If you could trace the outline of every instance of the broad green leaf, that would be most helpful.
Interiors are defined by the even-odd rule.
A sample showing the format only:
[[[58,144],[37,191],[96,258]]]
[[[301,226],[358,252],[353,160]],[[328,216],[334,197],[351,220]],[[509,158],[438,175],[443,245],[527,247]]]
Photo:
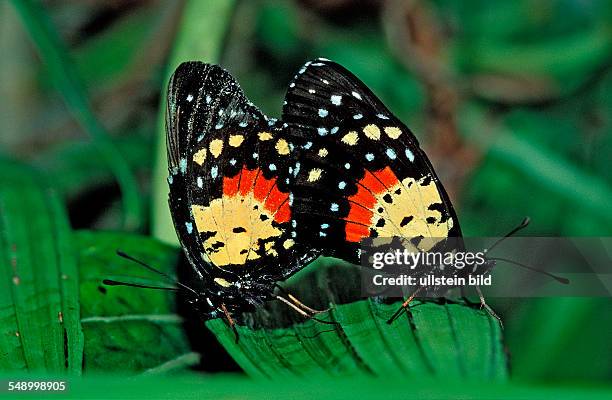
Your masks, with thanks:
[[[334,305],[330,311],[321,317],[331,321],[336,321],[339,325],[331,325],[310,321],[282,329],[238,327],[240,338],[238,344],[225,321],[218,319],[210,321],[206,324],[217,336],[222,344],[235,360],[250,376],[276,378],[292,376],[342,376],[358,374],[382,376],[401,376],[409,378],[429,378],[433,377],[490,381],[503,381],[507,377],[505,356],[498,322],[482,312],[460,304],[448,304],[444,305],[416,302],[411,311],[413,319],[403,318],[390,325],[385,322],[401,303],[379,304],[367,299],[347,304]]]
[[[486,381],[504,381],[507,377],[507,362],[503,347],[499,322],[483,311],[450,301],[446,304],[415,301],[411,308],[411,315],[405,315],[390,325],[386,322],[402,303],[386,304],[372,299],[354,300],[360,286],[355,267],[326,259],[314,263],[295,277],[285,286],[306,304],[316,307],[327,304],[330,310],[316,316],[332,324],[312,320],[304,321],[284,305],[274,302],[267,308],[245,318],[246,324],[238,326],[239,342],[235,343],[235,336],[224,319],[208,320],[207,325],[216,335],[220,342],[234,359],[250,376],[272,378],[322,376],[372,375],[386,377],[459,379]]]
[[[0,255],[3,264],[0,294],[0,369],[5,370],[80,374],[82,365],[83,339],[79,320],[78,279],[76,264],[72,247],[72,236],[64,209],[55,191],[47,184],[42,176],[19,165],[2,160],[1,165],[3,172],[0,178]]]
[[[161,277],[126,259],[119,257],[115,251],[120,250],[168,274],[173,275],[178,253],[176,248],[165,245],[154,239],[142,236],[114,233],[81,231],[76,234],[79,256],[81,311],[81,321],[85,338],[84,369],[89,373],[97,371],[115,371],[119,365],[124,373],[162,372],[189,367],[199,362],[199,356],[191,351],[184,331],[182,318],[176,313],[175,292],[127,287],[106,286],[101,282],[105,279],[121,280],[134,283],[138,277],[144,278],[149,282],[157,282],[158,286],[172,286]]]

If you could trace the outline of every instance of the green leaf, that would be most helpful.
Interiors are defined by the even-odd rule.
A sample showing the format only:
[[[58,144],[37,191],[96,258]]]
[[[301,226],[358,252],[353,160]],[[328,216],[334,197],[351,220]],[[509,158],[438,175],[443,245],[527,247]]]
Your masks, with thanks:
[[[411,315],[406,314],[392,324],[387,324],[388,318],[397,310],[401,303],[386,304],[372,299],[345,302],[359,290],[359,279],[355,268],[347,264],[340,265],[331,259],[323,259],[312,264],[284,285],[306,304],[317,307],[327,303],[330,310],[316,317],[333,323],[327,324],[312,320],[301,322],[294,312],[277,302],[270,304],[271,308],[262,310],[245,318],[246,324],[238,326],[239,342],[235,343],[235,336],[223,319],[210,320],[207,324],[228,352],[247,374],[254,377],[329,376],[366,375],[424,378],[452,378],[485,381],[504,381],[507,377],[507,364],[498,321],[481,310],[450,301],[445,304],[415,301],[411,308]]]
[[[179,249],[165,245],[154,239],[142,236],[114,233],[80,231],[75,235],[79,252],[81,320],[85,337],[84,368],[87,372],[116,370],[118,366],[127,373],[157,373],[189,367],[199,362],[199,356],[191,351],[183,329],[183,319],[176,313],[175,292],[127,287],[110,287],[102,284],[103,279],[112,279],[133,282],[138,281],[134,277],[145,278],[147,283],[156,282],[158,286],[172,286],[160,276],[131,261],[118,256],[115,251],[120,250],[168,274],[173,275]]]
[[[0,295],[0,370],[22,370],[42,372],[81,374],[83,339],[79,320],[78,279],[76,264],[72,250],[72,236],[64,209],[55,191],[45,183],[43,177],[19,165],[2,160],[1,167],[3,172],[0,178],[0,255],[3,264]]]

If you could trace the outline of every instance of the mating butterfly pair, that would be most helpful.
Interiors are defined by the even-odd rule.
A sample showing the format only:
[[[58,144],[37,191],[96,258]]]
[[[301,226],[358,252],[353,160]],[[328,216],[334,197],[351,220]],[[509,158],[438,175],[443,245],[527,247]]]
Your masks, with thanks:
[[[353,263],[360,263],[360,240],[375,237],[408,237],[418,250],[429,250],[434,244],[422,238],[461,237],[458,220],[446,193],[415,137],[358,78],[340,65],[323,58],[304,64],[289,86],[280,120],[268,118],[248,100],[233,77],[220,67],[199,62],[185,62],[177,68],[169,84],[166,128],[169,169],[169,202],[174,224],[184,251],[199,280],[196,299],[206,319],[224,315],[232,322],[231,314],[255,308],[270,298],[278,298],[304,314],[310,310],[292,297],[288,298],[273,294],[277,283],[286,279],[320,255],[337,257]]]

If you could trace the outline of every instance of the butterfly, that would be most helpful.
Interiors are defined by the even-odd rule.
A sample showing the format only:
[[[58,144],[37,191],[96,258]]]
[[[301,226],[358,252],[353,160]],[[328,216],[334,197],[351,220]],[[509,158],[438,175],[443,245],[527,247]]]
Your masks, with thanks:
[[[416,250],[448,249],[463,250],[463,242],[448,239],[461,237],[461,229],[449,197],[413,133],[353,74],[338,64],[326,59],[318,59],[304,64],[289,85],[280,120],[267,117],[248,100],[234,78],[219,66],[197,62],[185,62],[176,69],[169,82],[166,123],[169,176],[169,204],[175,228],[185,254],[197,278],[195,301],[206,319],[224,315],[233,327],[232,314],[255,309],[274,297],[306,315],[309,309],[292,296],[283,297],[274,293],[279,284],[319,256],[332,256],[357,264],[361,256],[360,243],[365,239],[380,237],[410,238],[409,244]]]
[[[194,301],[206,319],[224,315],[233,324],[232,315],[238,312],[255,309],[271,298],[278,298],[302,313],[309,309],[297,301],[273,294],[277,281],[283,281],[319,255],[318,249],[296,239],[293,196],[290,190],[291,178],[297,163],[292,156],[294,146],[281,123],[262,114],[246,97],[233,77],[219,66],[196,62],[187,62],[180,65],[170,79],[167,102],[166,134],[169,175],[169,206],[179,240],[197,279]]]

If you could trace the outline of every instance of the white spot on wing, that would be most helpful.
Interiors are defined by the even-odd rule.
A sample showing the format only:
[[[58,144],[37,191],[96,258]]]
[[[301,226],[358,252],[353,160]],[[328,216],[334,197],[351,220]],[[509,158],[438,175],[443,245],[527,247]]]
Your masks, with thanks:
[[[406,147],[405,154],[407,158],[408,158],[410,162],[413,162],[415,158],[415,157],[411,150],[407,148]]]
[[[341,105],[342,97],[341,95],[332,95],[331,98],[331,103],[338,106]]]

